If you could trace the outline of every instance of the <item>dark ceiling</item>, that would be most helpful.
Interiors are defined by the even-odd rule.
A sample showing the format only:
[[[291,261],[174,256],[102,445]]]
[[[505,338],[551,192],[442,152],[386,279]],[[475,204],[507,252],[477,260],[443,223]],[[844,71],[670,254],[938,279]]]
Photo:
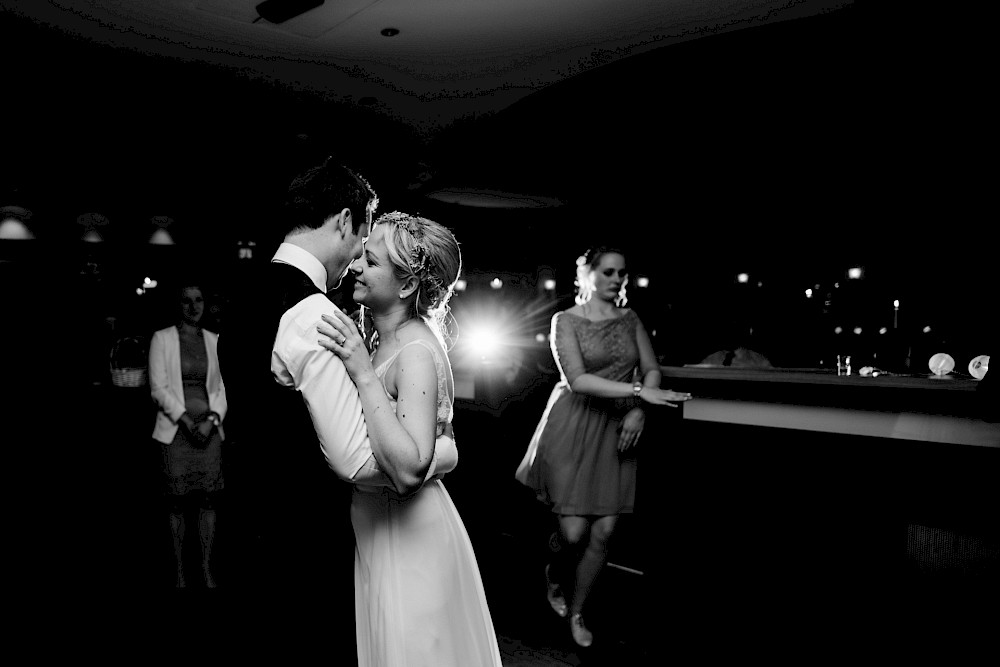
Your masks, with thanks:
[[[608,236],[631,251],[632,264],[686,289],[716,280],[727,282],[738,268],[798,285],[860,263],[888,283],[952,294],[956,285],[978,282],[982,266],[961,256],[977,235],[964,198],[948,196],[949,190],[980,187],[985,175],[952,159],[950,140],[970,130],[958,123],[947,131],[934,127],[934,112],[920,100],[941,81],[900,66],[850,5],[837,11],[703,37],[629,57],[555,83],[496,113],[463,118],[429,136],[360,104],[341,104],[242,70],[104,46],[0,11],[4,62],[22,64],[5,70],[7,125],[2,198],[33,209],[52,239],[69,232],[81,211],[100,211],[109,217],[111,240],[139,238],[152,214],[175,217],[178,235],[188,243],[228,243],[260,233],[290,176],[303,165],[331,152],[356,165],[370,178],[382,197],[381,211],[404,207],[436,218],[455,229],[465,247],[467,268],[531,270],[540,265],[565,266],[584,248]],[[443,203],[425,196],[434,189],[485,188],[561,200],[556,208],[481,208]],[[934,221],[947,241],[932,240],[919,220]],[[933,272],[925,262],[942,254]],[[910,130],[924,123],[919,142]]]
[[[28,64],[8,71],[9,149],[19,156],[8,179],[29,200],[44,200],[43,211],[57,202],[74,210],[101,210],[111,217],[148,217],[153,211],[200,220],[202,234],[227,236],[270,196],[279,196],[289,173],[315,156],[336,152],[368,174],[388,205],[436,206],[431,200],[413,198],[443,186],[485,188],[559,199],[569,205],[577,222],[600,229],[607,218],[680,231],[698,220],[724,224],[736,218],[798,219],[804,206],[818,225],[858,206],[858,160],[871,121],[858,113],[859,100],[870,97],[863,43],[852,6],[836,12],[705,37],[631,57],[554,84],[497,113],[461,119],[427,138],[405,123],[357,105],[332,103],[310,93],[232,69],[104,46],[2,13],[5,61]]]

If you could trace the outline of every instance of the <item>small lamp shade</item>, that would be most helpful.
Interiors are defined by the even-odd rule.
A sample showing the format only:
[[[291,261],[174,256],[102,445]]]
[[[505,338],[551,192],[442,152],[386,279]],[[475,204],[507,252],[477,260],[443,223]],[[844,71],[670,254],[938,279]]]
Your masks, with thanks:
[[[104,240],[101,230],[109,224],[108,218],[102,214],[94,212],[88,212],[78,216],[76,221],[81,230],[81,239],[85,242],[91,243],[100,242]]]
[[[148,242],[153,245],[173,245],[174,241],[169,229],[174,223],[173,219],[168,216],[154,216],[149,220],[155,228]]]
[[[0,208],[0,240],[31,240],[35,238],[34,234],[27,223],[31,219],[32,215],[31,211],[20,206],[4,206]]]

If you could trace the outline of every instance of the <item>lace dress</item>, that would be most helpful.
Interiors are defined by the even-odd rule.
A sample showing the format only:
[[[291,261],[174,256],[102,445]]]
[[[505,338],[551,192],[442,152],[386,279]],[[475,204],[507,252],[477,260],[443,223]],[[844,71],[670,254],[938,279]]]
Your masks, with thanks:
[[[210,439],[204,444],[191,442],[184,434],[183,429],[178,428],[171,444],[161,443],[161,450],[166,491],[168,495],[180,496],[199,491],[210,493],[221,491],[224,486],[221,461],[222,449],[222,439],[218,429],[213,429]],[[190,341],[181,336],[180,343],[181,372],[186,412],[198,421],[210,409],[206,384],[208,370],[208,356],[204,342],[200,339]]]
[[[358,660],[359,667],[501,667],[497,641],[473,547],[460,516],[441,480],[430,480],[415,495],[402,499],[389,489],[359,485],[354,487],[351,514],[357,543],[355,575]],[[438,436],[452,419],[453,410],[448,388],[449,367],[438,347],[418,339],[406,345],[420,344],[432,351],[438,376]],[[374,369],[385,387],[385,374],[402,349]],[[397,402],[389,395],[394,411]]]
[[[549,505],[555,514],[576,516],[593,515],[603,516],[633,512],[635,497],[636,463],[634,448],[622,454],[617,449],[623,416],[637,404],[635,398],[621,399],[602,398],[571,392],[570,385],[579,375],[586,373],[617,382],[631,382],[639,363],[636,333],[638,318],[632,310],[626,310],[620,317],[595,322],[568,312],[557,313],[552,320],[553,353],[560,370],[560,380],[554,388],[515,477],[522,483],[534,490],[538,499]]]

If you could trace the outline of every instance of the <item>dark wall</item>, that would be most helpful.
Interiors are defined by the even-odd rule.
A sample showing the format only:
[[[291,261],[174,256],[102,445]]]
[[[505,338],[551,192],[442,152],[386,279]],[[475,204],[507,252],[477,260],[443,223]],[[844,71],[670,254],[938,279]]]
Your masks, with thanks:
[[[80,212],[100,211],[112,220],[107,232],[121,240],[144,242],[149,235],[145,223],[151,215],[169,215],[178,221],[179,242],[194,243],[245,238],[263,224],[289,180],[303,165],[335,152],[356,165],[388,192],[398,186],[400,170],[409,170],[416,139],[409,129],[363,108],[328,102],[320,92],[297,89],[293,82],[280,83],[252,75],[247,67],[208,65],[193,50],[188,60],[108,46],[6,13],[0,13],[4,58],[11,66],[5,68],[7,150],[18,159],[4,161],[4,199],[16,188],[18,199],[47,221],[53,238],[61,238]]]
[[[951,53],[941,32],[914,30],[931,16],[893,17],[848,7],[841,11],[704,37],[626,58],[540,91],[491,118],[442,133],[438,144],[451,150],[454,179],[562,197],[570,204],[541,215],[518,213],[489,226],[515,241],[494,245],[493,253],[540,255],[565,276],[581,250],[608,237],[628,250],[630,268],[653,279],[648,296],[632,291],[641,314],[671,319],[688,363],[732,342],[736,330],[753,330],[757,341],[779,365],[813,366],[847,348],[869,355],[887,339],[876,332],[893,324],[892,300],[902,301],[897,323],[906,348],[914,347],[912,370],[923,372],[932,349],[952,353],[960,368],[995,345],[985,323],[996,306],[996,292],[976,202],[989,189],[971,157],[987,124],[977,79],[976,40]],[[847,281],[846,271],[854,265],[865,268],[862,281]],[[835,326],[864,332],[830,340]],[[750,273],[749,285],[735,284],[736,273]],[[938,35],[922,42],[918,34]]]
[[[460,121],[429,138],[365,108],[333,104],[318,94],[250,76],[246,71],[102,46],[4,13],[0,15],[5,61],[18,64],[6,70],[9,160],[3,160],[3,197],[33,209],[40,238],[71,238],[77,214],[96,209],[112,219],[106,233],[117,257],[142,255],[150,215],[173,215],[177,240],[198,264],[235,252],[232,243],[265,230],[287,178],[301,164],[334,149],[362,168],[382,196],[382,210],[405,208],[432,216],[457,230],[469,270],[534,272],[540,264],[555,269],[563,304],[571,297],[573,260],[588,247],[608,238],[628,251],[631,270],[651,277],[650,291],[632,290],[631,301],[652,327],[674,334],[660,352],[690,363],[727,344],[728,331],[750,330],[778,364],[811,366],[836,353],[825,337],[833,327],[862,325],[867,335],[892,322],[891,299],[901,299],[900,325],[917,348],[951,352],[962,369],[972,356],[989,352],[982,320],[996,305],[978,214],[971,214],[971,197],[985,178],[962,154],[971,148],[981,119],[975,89],[959,83],[972,70],[946,70],[942,46],[900,51],[905,41],[867,22],[850,6],[836,12],[717,34],[631,56],[549,87],[498,113]],[[553,209],[481,209],[443,204],[420,196],[428,187],[466,185],[560,197],[567,204]],[[434,165],[434,179],[421,190],[407,189],[422,160]],[[846,267],[865,266],[864,288],[846,287]],[[751,273],[750,286],[734,284],[740,271]],[[817,284],[822,285],[812,302],[802,293]],[[866,351],[878,342],[851,340]]]

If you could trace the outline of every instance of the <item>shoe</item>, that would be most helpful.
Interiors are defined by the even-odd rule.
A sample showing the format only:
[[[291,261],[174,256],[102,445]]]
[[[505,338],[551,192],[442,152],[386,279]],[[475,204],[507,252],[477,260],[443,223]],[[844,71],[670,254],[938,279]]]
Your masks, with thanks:
[[[568,612],[567,604],[565,599],[558,584],[552,582],[549,576],[549,565],[546,565],[545,570],[547,589],[547,599],[551,607],[560,617],[565,618]]]
[[[580,646],[585,648],[591,646],[593,639],[592,633],[586,628],[581,613],[576,613],[571,616],[570,621],[570,628],[574,641]]]

